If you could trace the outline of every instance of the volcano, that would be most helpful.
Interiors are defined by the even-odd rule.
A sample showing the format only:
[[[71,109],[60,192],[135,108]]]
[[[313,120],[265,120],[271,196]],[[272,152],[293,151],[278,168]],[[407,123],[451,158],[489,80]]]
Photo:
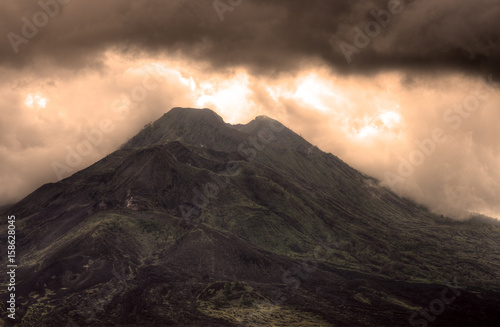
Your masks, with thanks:
[[[414,326],[492,326],[500,324],[500,230],[497,224],[484,220],[457,221],[431,212],[423,206],[397,195],[380,185],[379,181],[350,167],[336,156],[322,151],[277,121],[265,116],[259,116],[247,124],[230,125],[210,109],[173,108],[156,121],[148,125],[119,149],[87,168],[61,181],[44,185],[15,205],[2,209],[2,216],[16,216],[16,320],[9,319],[6,303],[10,292],[2,287],[2,319],[5,324],[15,323],[19,326]],[[7,239],[8,225],[3,224],[1,234]],[[1,252],[3,262],[7,261],[6,251]]]

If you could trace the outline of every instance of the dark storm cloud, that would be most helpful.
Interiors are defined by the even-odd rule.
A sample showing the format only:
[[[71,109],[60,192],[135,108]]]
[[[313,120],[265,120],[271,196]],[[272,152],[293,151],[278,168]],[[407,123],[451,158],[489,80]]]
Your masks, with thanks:
[[[434,70],[440,68],[495,72],[500,72],[500,2],[494,0],[434,1],[428,0],[396,1],[394,5],[401,13],[395,15],[379,35],[372,38],[369,44],[352,55],[352,62],[348,64],[339,44],[343,42],[355,47],[356,26],[363,31],[367,23],[375,20],[370,11],[387,10],[390,0],[360,1],[243,0],[231,11],[223,12],[224,21],[220,21],[212,1],[178,0],[122,1],[72,0],[58,8],[59,12],[48,19],[46,25],[40,15],[38,32],[26,37],[22,34],[23,16],[33,24],[33,16],[43,9],[36,1],[8,1],[0,4],[0,28],[4,35],[0,45],[0,60],[5,65],[26,65],[34,60],[49,59],[61,66],[77,67],[99,67],[105,50],[118,50],[125,54],[135,55],[142,52],[157,52],[174,54],[207,61],[215,67],[245,66],[259,73],[283,72],[322,59],[341,72],[366,72],[401,68]],[[17,55],[7,36],[10,31],[29,42],[19,43]],[[56,1],[40,0],[42,4]]]

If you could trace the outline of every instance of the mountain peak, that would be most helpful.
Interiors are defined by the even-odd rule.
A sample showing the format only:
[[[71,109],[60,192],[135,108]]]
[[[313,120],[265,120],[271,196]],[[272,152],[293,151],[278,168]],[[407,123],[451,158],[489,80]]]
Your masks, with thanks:
[[[215,149],[225,149],[229,146],[235,148],[241,141],[241,136],[239,136],[237,131],[229,127],[217,113],[207,108],[200,109],[175,107],[166,113],[159,119],[152,123],[145,126],[146,127],[125,144],[121,149],[138,148],[167,143],[173,141],[179,141],[187,145],[202,147],[210,146]]]
[[[140,148],[175,141],[179,141],[188,146],[207,147],[217,150],[231,150],[238,149],[239,145],[246,141],[248,135],[257,136],[267,129],[279,130],[278,137],[273,141],[273,145],[283,148],[297,150],[303,152],[313,148],[311,144],[277,120],[261,114],[245,125],[234,125],[226,124],[221,116],[212,110],[207,108],[200,109],[175,107],[166,113],[158,120],[150,124],[146,125],[144,129],[125,144],[121,149]]]
[[[214,111],[210,109],[206,108],[198,109],[200,108],[193,108],[185,107],[187,108],[179,107],[175,107],[171,109],[171,110],[164,114],[164,117],[175,119],[181,119],[179,118],[188,119],[205,119],[210,122],[215,123],[225,123],[222,117],[221,117]]]
[[[255,120],[275,120],[273,119],[268,116],[264,115],[260,115],[256,117],[255,116]]]
[[[256,135],[263,130],[270,127],[275,130],[280,130],[274,143],[274,144],[279,146],[283,148],[299,150],[305,151],[313,146],[310,143],[300,136],[285,126],[279,121],[264,115],[259,115],[247,124],[240,127],[239,130],[247,134]]]

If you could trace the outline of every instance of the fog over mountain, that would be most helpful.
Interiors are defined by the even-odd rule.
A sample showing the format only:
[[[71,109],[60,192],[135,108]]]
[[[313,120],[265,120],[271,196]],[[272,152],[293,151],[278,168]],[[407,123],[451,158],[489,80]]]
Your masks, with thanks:
[[[429,206],[434,211],[458,218],[466,217],[469,210],[500,218],[500,142],[497,132],[500,98],[496,81],[500,80],[499,3],[493,0],[338,1],[252,0],[229,1],[155,0],[141,2],[81,0],[9,1],[0,3],[0,104],[2,114],[0,118],[0,204],[16,202],[44,183],[56,181],[88,166],[119,147],[148,123],[173,107],[206,107],[214,110],[230,123],[245,123],[262,114],[279,120],[323,150],[333,153],[355,168],[380,180],[396,192]]]

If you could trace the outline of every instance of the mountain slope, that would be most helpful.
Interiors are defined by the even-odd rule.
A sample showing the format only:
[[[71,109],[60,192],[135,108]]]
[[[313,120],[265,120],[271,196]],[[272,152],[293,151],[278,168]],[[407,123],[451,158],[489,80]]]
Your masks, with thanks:
[[[379,186],[377,181],[356,171],[336,157],[321,151],[275,120],[262,116],[245,125],[228,125],[211,110],[174,108],[135,136],[120,149],[91,166],[57,183],[45,185],[3,213],[17,216],[18,279],[19,316],[25,326],[158,324],[228,326],[254,320],[262,324],[303,325],[406,325],[415,310],[425,307],[447,287],[461,293],[436,320],[437,325],[493,324],[498,319],[500,260],[500,228],[482,221],[458,222],[439,216]],[[459,285],[449,285],[454,279]]]

